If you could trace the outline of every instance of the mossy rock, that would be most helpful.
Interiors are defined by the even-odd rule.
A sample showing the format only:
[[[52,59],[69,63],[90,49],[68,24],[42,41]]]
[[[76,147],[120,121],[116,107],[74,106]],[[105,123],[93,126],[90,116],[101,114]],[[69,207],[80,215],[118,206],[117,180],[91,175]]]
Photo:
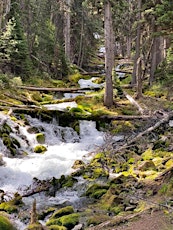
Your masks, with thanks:
[[[62,217],[62,216],[74,213],[74,210],[72,206],[67,206],[63,208],[62,208],[52,214],[54,215],[51,216],[51,220],[53,217],[54,219],[57,218]]]
[[[45,144],[45,135],[42,133],[37,133],[36,136],[37,142],[40,144]]]
[[[39,131],[37,127],[29,127],[27,130],[28,133],[33,134],[40,132]]]
[[[68,229],[72,229],[73,227],[79,223],[79,214],[74,213],[72,214],[66,215],[59,218],[60,223]]]
[[[31,224],[25,229],[28,230],[44,230],[43,226],[39,223],[34,223],[36,224]]]
[[[11,127],[7,124],[5,123],[1,129],[0,132],[0,133],[4,134],[2,133],[10,134],[11,131],[12,133],[12,131]]]
[[[50,219],[46,224],[47,226],[56,225],[63,226],[70,230],[71,229],[76,225],[79,223],[79,214],[73,213],[72,214],[66,215],[63,216],[56,219]]]
[[[43,153],[47,151],[47,148],[45,146],[41,145],[37,145],[34,149],[34,152],[37,153]]]
[[[84,167],[85,165],[85,163],[81,160],[76,160],[73,165],[72,168],[75,169],[80,169]]]
[[[53,225],[49,226],[48,225],[48,230],[67,230],[67,228],[63,226]]]
[[[67,176],[62,184],[62,187],[71,187],[77,182],[79,181],[75,178],[71,176]]]
[[[123,203],[123,199],[120,197],[116,195],[112,192],[112,189],[109,189],[101,198],[101,204],[102,208],[107,209],[105,210],[110,210],[111,207],[114,207],[119,205]]]
[[[92,198],[99,199],[102,195],[106,193],[109,187],[108,185],[107,185],[94,184],[90,186],[87,190],[85,194],[87,196]]]
[[[38,219],[40,220],[44,220],[46,216],[47,216],[55,212],[56,208],[52,207],[48,208],[48,209],[43,211],[43,212],[38,215]]]
[[[20,143],[14,138],[5,133],[2,135],[3,144],[7,147],[7,149],[10,151],[11,155],[15,156],[17,153],[17,149],[20,148]]]
[[[0,215],[0,229],[3,230],[17,230],[13,225],[8,218],[1,214]]]
[[[124,211],[124,206],[120,204],[120,205],[113,207],[110,208],[109,211],[115,213],[113,214],[117,215],[122,212]]]
[[[14,205],[13,205],[8,202],[4,202],[0,204],[0,211],[5,211],[10,214],[13,213],[17,213],[18,212],[18,208]]]
[[[14,196],[15,197],[11,200],[7,202],[2,202],[0,205],[0,211],[5,211],[10,214],[13,213],[17,213],[20,206],[21,207],[23,204],[22,197],[17,193],[15,193]]]

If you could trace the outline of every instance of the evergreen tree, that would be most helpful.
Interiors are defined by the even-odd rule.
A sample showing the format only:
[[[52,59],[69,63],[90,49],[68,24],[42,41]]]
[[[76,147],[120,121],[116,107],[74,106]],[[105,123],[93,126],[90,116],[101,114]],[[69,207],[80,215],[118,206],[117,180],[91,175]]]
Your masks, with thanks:
[[[9,17],[8,22],[6,26],[6,29],[2,34],[0,41],[0,53],[2,70],[4,66],[8,70],[10,69],[13,74],[17,75],[21,75],[23,79],[30,74],[31,66],[31,64],[29,56],[28,48],[25,36],[20,22],[19,5],[17,1],[13,0],[12,3],[10,12],[8,16]]]

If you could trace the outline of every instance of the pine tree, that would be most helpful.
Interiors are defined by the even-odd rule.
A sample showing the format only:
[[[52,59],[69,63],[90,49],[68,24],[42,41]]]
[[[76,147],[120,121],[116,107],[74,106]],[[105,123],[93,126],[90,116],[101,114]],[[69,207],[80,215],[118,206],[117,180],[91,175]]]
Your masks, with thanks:
[[[20,75],[23,79],[30,74],[31,70],[31,63],[29,55],[28,48],[26,40],[22,26],[20,21],[19,6],[18,2],[15,0],[13,0],[11,5],[11,9],[8,16],[9,18],[6,27],[6,29],[2,34],[0,41],[0,61],[2,68],[4,67],[9,70],[15,75]]]

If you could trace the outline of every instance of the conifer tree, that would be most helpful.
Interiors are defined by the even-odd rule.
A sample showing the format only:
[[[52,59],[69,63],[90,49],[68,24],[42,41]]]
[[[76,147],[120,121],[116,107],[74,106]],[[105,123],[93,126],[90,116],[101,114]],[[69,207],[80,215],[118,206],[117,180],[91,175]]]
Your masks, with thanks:
[[[17,0],[13,0],[11,4],[11,9],[9,13],[8,18],[9,18],[6,26],[6,30],[3,33],[0,40],[0,48],[1,66],[8,66],[8,67],[14,75],[20,75],[23,79],[30,74],[31,68],[31,63],[29,55],[28,48],[26,40],[22,26],[20,20],[20,14],[19,3]],[[3,61],[3,57],[4,55],[4,59]]]

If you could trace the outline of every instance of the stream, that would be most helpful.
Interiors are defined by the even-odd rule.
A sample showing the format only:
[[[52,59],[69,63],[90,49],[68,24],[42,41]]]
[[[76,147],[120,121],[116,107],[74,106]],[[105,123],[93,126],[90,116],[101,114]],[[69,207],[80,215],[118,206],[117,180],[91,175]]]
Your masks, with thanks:
[[[104,143],[104,133],[97,130],[96,127],[96,122],[92,121],[79,121],[79,133],[70,127],[61,127],[58,123],[58,119],[52,118],[52,123],[47,123],[37,118],[34,118],[28,115],[25,115],[28,125],[21,125],[12,120],[6,115],[0,113],[0,123],[4,121],[11,127],[12,131],[10,135],[16,139],[20,144],[19,152],[27,152],[26,156],[20,155],[16,157],[10,157],[8,152],[1,139],[0,140],[0,152],[4,164],[0,168],[0,189],[4,191],[6,195],[5,198],[7,200],[17,192],[22,195],[28,187],[32,188],[33,183],[35,178],[42,180],[48,180],[54,178],[59,178],[63,175],[70,175],[73,171],[72,167],[76,159],[77,160],[83,160],[86,164],[91,158],[90,153],[94,151]],[[80,205],[82,199],[78,196],[82,193],[82,184],[86,182],[80,178],[76,186],[72,189],[57,192],[54,197],[46,196],[43,194],[38,194],[28,197],[22,199],[29,211],[32,205],[33,199],[36,198],[37,202],[37,208],[43,210],[46,204],[47,207],[60,204],[67,202],[75,206]],[[48,150],[43,154],[36,153],[33,151],[35,146],[39,145],[36,138],[36,134],[28,131],[32,127],[38,130],[39,133],[43,133],[45,137],[45,141],[44,145]],[[64,110],[68,107],[75,107],[78,105],[74,102],[55,104],[49,105],[45,105],[46,108],[50,110]],[[16,225],[18,230],[24,230],[28,223],[24,223],[19,220],[18,217],[12,216],[12,218]],[[80,84],[81,88],[86,86],[98,87],[98,84],[93,83],[92,80],[80,80]],[[69,98],[73,98],[80,93],[75,94],[65,94],[64,97]]]

